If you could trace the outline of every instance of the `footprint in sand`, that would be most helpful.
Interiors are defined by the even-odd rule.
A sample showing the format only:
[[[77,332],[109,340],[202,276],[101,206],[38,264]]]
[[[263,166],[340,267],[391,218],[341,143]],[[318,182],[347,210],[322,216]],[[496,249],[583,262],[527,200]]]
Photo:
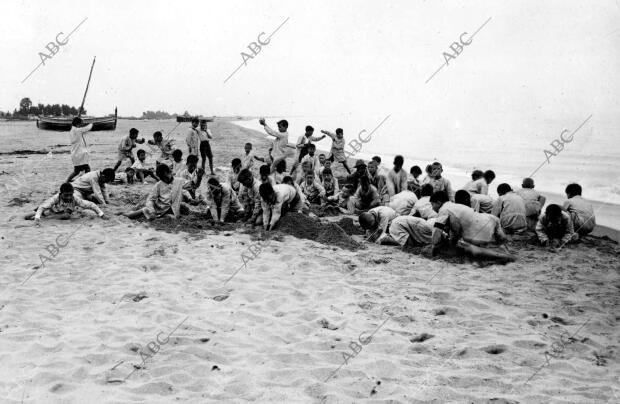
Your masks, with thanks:
[[[503,345],[493,345],[482,349],[487,353],[495,355],[500,354],[506,351],[507,349],[507,347]]]
[[[322,319],[317,322],[320,324],[322,328],[325,328],[331,330],[337,330],[338,328],[338,327],[332,324],[327,320],[326,319]]]
[[[421,334],[420,334],[411,338],[410,341],[410,342],[415,343],[420,343],[430,339],[434,337],[434,335],[433,334],[423,333]]]

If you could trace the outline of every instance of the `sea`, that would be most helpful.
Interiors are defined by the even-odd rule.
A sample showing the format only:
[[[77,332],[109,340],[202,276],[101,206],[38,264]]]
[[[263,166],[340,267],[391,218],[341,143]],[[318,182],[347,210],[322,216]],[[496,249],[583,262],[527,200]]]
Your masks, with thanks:
[[[355,116],[349,114],[313,116],[276,116],[266,117],[268,124],[275,130],[277,120],[286,119],[289,123],[289,143],[294,144],[298,136],[304,133],[306,125],[314,127],[317,136],[322,128],[334,132],[336,128],[343,128],[348,151],[356,158],[367,160],[376,155],[380,156],[385,167],[391,167],[394,156],[401,154],[405,159],[405,170],[416,164],[424,171],[427,165],[435,161],[442,162],[445,176],[451,180],[454,189],[459,189],[470,179],[471,171],[492,169],[498,176],[490,188],[490,195],[497,196],[495,189],[501,183],[508,183],[514,188],[519,188],[524,177],[534,178],[536,189],[545,195],[549,203],[561,203],[566,199],[564,189],[570,183],[577,182],[583,187],[583,197],[593,202],[597,223],[620,231],[620,143],[618,139],[620,125],[605,124],[604,120],[591,114],[585,114],[560,121],[548,120],[525,124],[508,119],[504,122],[471,124],[472,122],[437,123],[430,120],[425,124],[413,122],[408,117],[387,114]],[[257,119],[233,121],[237,125],[265,133]],[[318,150],[330,150],[331,140],[327,138],[317,143]]]

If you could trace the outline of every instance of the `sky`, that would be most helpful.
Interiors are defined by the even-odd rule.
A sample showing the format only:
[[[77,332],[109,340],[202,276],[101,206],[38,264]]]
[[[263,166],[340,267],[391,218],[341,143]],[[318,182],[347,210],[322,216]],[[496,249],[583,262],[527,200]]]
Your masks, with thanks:
[[[117,105],[121,116],[140,116],[143,111],[152,110],[209,115],[324,116],[350,115],[405,116],[412,121],[434,122],[451,119],[456,125],[474,115],[479,122],[488,113],[510,125],[544,115],[576,122],[594,112],[597,119],[608,119],[618,127],[620,47],[620,1],[372,1],[104,1],[23,1],[3,1],[0,48],[4,62],[0,67],[0,110],[13,110],[24,96],[36,103],[62,103],[80,105],[93,56],[97,58],[85,107],[90,115],[109,115]],[[443,54],[466,31],[465,39],[487,22],[470,43],[429,81],[425,82],[445,61]],[[61,31],[60,40],[82,22],[66,43],[22,84],[25,77],[42,61],[39,54]],[[247,46],[272,34],[280,28],[256,55]],[[252,56],[243,64],[242,51]],[[238,66],[243,65],[228,81],[224,82]]]

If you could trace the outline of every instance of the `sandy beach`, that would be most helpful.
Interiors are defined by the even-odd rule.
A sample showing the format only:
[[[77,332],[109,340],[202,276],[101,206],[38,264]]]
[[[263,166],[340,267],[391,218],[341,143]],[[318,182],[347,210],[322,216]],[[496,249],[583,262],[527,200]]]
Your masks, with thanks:
[[[19,143],[8,145],[0,160],[0,179],[6,190],[0,198],[4,214],[0,222],[2,249],[0,280],[0,401],[8,403],[159,403],[178,402],[421,403],[425,402],[520,403],[617,403],[620,397],[618,306],[620,293],[618,244],[606,238],[590,237],[555,254],[524,242],[510,245],[519,259],[507,265],[483,265],[463,260],[431,259],[364,242],[361,235],[350,236],[360,247],[342,248],[276,231],[264,241],[259,231],[236,227],[192,229],[132,221],[117,215],[149,191],[153,184],[111,185],[110,221],[91,217],[66,221],[44,220],[40,229],[21,217],[50,195],[71,170],[66,133],[38,132],[32,123],[20,123],[11,129],[20,132]],[[148,140],[155,129],[172,130],[175,121],[120,121],[116,131],[89,134],[93,168],[113,165],[117,142],[135,125]],[[243,143],[250,140],[259,156],[268,144],[260,134],[218,120],[210,126],[216,137],[213,147],[220,175]],[[41,268],[41,257],[51,251],[56,255]],[[245,266],[241,255],[249,251],[255,252]],[[178,127],[171,135],[183,145]],[[53,154],[30,154],[29,149]]]

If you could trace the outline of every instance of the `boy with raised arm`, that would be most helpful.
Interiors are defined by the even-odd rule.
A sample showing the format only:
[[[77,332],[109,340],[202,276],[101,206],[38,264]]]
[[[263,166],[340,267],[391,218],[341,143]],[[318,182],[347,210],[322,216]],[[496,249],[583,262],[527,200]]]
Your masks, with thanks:
[[[347,171],[350,176],[351,171],[347,164],[347,160],[344,149],[345,147],[345,140],[343,134],[343,129],[337,127],[335,134],[326,130],[321,130],[322,133],[328,136],[332,139],[331,153],[329,158],[332,162],[336,161],[342,164]]]
[[[277,122],[278,130],[277,132],[270,128],[263,117],[258,121],[264,128],[267,134],[275,138],[272,144],[272,149],[271,154],[273,157],[273,161],[271,165],[271,171],[275,173],[275,168],[279,161],[285,160],[288,153],[287,149],[288,145],[288,139],[289,135],[287,131],[288,127],[288,120],[281,120]]]
[[[90,201],[84,200],[76,193],[71,183],[63,183],[60,188],[59,192],[44,202],[32,213],[27,214],[25,217],[26,221],[34,219],[36,226],[40,225],[41,216],[58,218],[64,220],[70,219],[71,215],[79,208],[94,211],[97,215],[103,219],[109,219],[100,208]]]
[[[84,126],[81,118],[75,117],[73,119],[71,129],[69,133],[71,148],[71,157],[74,168],[73,172],[68,177],[66,182],[71,182],[73,178],[83,171],[86,173],[90,172],[90,168],[89,164],[90,160],[89,153],[85,140],[83,136],[92,129],[92,124]]]
[[[291,177],[292,176],[304,157],[309,153],[308,146],[312,145],[311,141],[312,142],[320,141],[326,137],[326,135],[320,136],[313,136],[314,131],[313,127],[308,125],[305,129],[305,133],[299,137],[296,144],[297,154],[294,159],[293,166],[290,172]],[[318,171],[319,167],[314,168]]]
[[[155,146],[160,152],[160,156],[156,160],[156,165],[163,164],[172,165],[172,157],[174,142],[172,139],[167,139],[164,141],[162,131],[157,131],[153,133],[153,140],[148,140],[148,146]]]
[[[109,199],[106,184],[111,183],[115,178],[115,171],[111,168],[105,168],[107,169],[92,171],[87,173],[76,179],[71,183],[75,190],[79,193],[82,198],[101,205],[105,206],[109,203]]]

